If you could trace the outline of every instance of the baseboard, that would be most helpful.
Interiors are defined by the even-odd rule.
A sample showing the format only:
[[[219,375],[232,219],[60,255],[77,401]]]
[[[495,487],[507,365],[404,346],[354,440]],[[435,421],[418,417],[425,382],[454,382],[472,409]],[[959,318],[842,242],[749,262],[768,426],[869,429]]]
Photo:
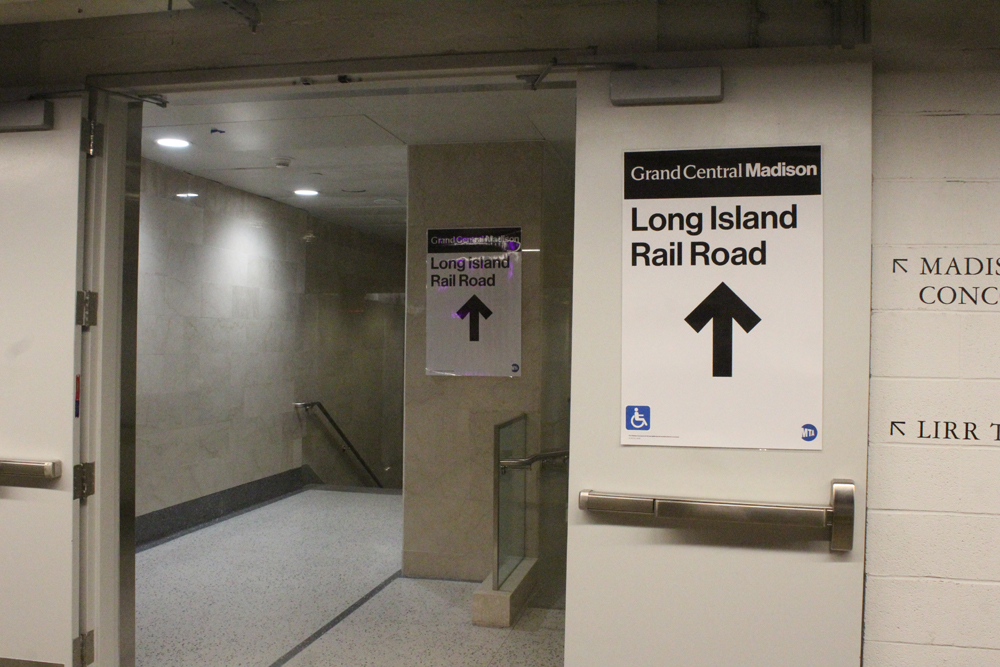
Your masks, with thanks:
[[[201,525],[215,521],[248,508],[300,490],[310,484],[318,484],[323,482],[307,464],[287,471],[136,517],[135,522],[135,542],[137,548],[188,531]]]

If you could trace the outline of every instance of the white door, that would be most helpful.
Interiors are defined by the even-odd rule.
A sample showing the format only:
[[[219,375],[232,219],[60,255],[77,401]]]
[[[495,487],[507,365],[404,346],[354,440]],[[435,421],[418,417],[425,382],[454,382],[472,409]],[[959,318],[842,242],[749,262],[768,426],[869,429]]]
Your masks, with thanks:
[[[82,101],[78,98],[54,100],[54,129],[0,134],[0,383],[0,460],[60,461],[62,476],[51,481],[0,475],[0,665],[72,665],[72,643],[79,634],[79,502],[73,499],[73,467],[78,461],[77,377],[79,370],[81,328],[75,325],[76,294],[80,280],[83,156],[81,148]]]
[[[566,665],[582,666],[771,667],[844,667],[860,663],[862,620],[870,294],[871,74],[868,64],[758,66],[734,60],[723,68],[724,96],[722,103],[618,108],[609,103],[609,73],[586,73],[578,80],[578,95],[570,499],[568,546]],[[712,234],[670,232],[668,248],[684,241],[683,267],[666,266],[677,285],[665,285],[662,299],[644,306],[673,327],[660,347],[661,382],[646,385],[661,403],[628,406],[635,424],[624,424],[624,409],[636,362],[633,347],[623,350],[623,287],[636,289],[623,275],[623,239],[644,226],[665,227],[667,217],[652,219],[640,205],[635,228],[630,226],[622,183],[627,152],[757,148],[804,147],[822,154],[822,203],[810,198],[808,215],[823,224],[820,238],[798,231],[803,261],[797,270],[782,262],[780,228],[767,238],[767,266],[757,237],[746,248],[760,248],[739,268],[719,266],[738,253],[732,248],[715,256],[704,247],[692,270],[691,241],[714,242]],[[827,530],[689,520],[579,510],[578,493],[585,490],[624,495],[818,506],[828,506],[834,479],[851,479],[856,485],[852,551],[831,553]],[[782,284],[789,289],[788,303],[807,303],[809,293],[821,300],[822,327],[799,348],[768,337],[784,330],[766,325],[779,320],[795,327],[797,313],[782,312]],[[726,281],[716,300],[734,306],[729,289],[762,317],[738,316],[713,334],[707,315],[693,310],[715,285]],[[789,397],[782,401],[728,391],[745,368],[770,376],[768,386]],[[762,437],[784,420],[801,429],[800,408],[822,416],[774,449],[761,449]],[[781,375],[790,355],[801,355],[802,374]],[[677,296],[689,284],[691,301],[685,306]],[[636,341],[636,328],[626,321],[626,340]],[[678,428],[651,435],[665,420]],[[812,306],[803,306],[802,318],[814,322]],[[753,283],[765,270],[780,278]],[[796,210],[801,224],[808,208],[801,202]],[[664,335],[654,327],[644,330],[649,337]],[[657,173],[663,180],[675,176],[671,169]],[[665,252],[662,264],[680,263]],[[633,295],[624,294],[628,313]],[[672,412],[661,409],[673,399]]]

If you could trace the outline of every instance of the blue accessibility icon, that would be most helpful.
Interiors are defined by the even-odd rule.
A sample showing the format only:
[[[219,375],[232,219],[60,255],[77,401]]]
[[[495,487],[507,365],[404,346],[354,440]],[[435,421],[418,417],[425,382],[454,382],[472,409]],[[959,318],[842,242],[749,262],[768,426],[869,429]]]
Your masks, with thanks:
[[[626,406],[626,430],[649,430],[650,426],[650,406]]]
[[[818,429],[814,425],[810,424],[805,424],[801,426],[802,431],[801,436],[803,440],[809,442],[815,440],[818,434]]]

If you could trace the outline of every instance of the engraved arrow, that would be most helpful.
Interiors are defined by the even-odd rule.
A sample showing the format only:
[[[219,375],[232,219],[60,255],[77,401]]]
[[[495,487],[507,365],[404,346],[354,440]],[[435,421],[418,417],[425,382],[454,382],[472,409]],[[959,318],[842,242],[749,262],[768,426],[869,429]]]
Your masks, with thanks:
[[[696,332],[700,332],[709,321],[713,321],[713,377],[732,377],[732,348],[733,320],[737,321],[745,332],[750,332],[762,319],[723,282],[717,287],[684,319]]]

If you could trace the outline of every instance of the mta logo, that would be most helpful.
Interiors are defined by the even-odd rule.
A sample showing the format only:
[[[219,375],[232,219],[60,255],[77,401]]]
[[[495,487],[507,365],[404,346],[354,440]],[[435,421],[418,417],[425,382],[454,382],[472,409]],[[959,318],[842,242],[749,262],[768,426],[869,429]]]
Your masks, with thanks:
[[[649,430],[650,426],[650,406],[626,406],[626,430]]]
[[[801,436],[804,441],[811,441],[815,440],[818,434],[818,430],[814,425],[810,424],[805,424],[801,427],[802,431]]]

